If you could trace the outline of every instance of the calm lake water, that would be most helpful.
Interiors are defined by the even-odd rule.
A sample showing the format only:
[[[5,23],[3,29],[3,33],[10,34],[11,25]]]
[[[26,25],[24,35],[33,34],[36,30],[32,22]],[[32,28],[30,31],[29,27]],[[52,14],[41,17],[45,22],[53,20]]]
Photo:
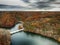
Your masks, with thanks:
[[[11,36],[11,45],[60,45],[60,43],[57,42],[49,38],[39,35],[27,32],[22,32],[24,31],[16,33]],[[18,25],[14,25],[16,26],[12,28],[11,31],[17,30],[19,25],[21,24],[16,24]]]

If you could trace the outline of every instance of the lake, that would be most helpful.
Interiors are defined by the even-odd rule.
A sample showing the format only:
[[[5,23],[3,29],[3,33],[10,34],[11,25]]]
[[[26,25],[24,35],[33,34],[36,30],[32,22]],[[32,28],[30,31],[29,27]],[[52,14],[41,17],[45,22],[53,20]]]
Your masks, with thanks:
[[[25,32],[24,31],[16,33],[11,36],[11,45],[60,45],[60,43],[59,43],[53,39],[40,35],[28,32]],[[18,29],[18,26],[21,24],[16,24],[12,29],[11,27],[11,31],[14,31]]]

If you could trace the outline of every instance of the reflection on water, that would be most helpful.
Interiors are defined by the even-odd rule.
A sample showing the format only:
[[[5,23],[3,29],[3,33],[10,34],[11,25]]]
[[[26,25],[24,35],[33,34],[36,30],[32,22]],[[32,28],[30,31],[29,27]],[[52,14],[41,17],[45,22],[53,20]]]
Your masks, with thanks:
[[[34,35],[29,34],[28,36],[28,33],[24,32],[21,32],[17,33],[13,35],[12,35],[11,39],[12,43],[11,45],[60,45],[58,43],[47,38],[44,38],[44,37],[33,34]]]
[[[43,37],[40,35],[30,33],[26,32],[22,32],[24,31],[16,33],[11,36],[11,42],[12,40],[11,45],[59,45],[57,42],[52,40],[48,38]],[[17,24],[16,26],[11,29],[11,31],[17,30],[19,25],[21,24]]]

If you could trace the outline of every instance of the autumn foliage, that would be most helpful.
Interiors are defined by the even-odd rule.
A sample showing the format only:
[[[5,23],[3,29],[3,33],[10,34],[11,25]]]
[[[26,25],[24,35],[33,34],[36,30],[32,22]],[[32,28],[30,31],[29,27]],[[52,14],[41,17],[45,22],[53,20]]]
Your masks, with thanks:
[[[2,17],[0,19],[0,27],[12,27],[16,22],[17,21],[15,17],[13,17],[7,13],[3,13]]]

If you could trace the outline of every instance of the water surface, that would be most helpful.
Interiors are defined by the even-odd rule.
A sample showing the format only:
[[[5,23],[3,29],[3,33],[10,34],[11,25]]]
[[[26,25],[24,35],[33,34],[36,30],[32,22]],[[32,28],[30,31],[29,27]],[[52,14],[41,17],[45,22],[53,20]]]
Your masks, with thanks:
[[[53,40],[47,37],[45,37],[41,35],[36,34],[27,32],[22,32],[24,31],[16,33],[11,36],[11,45],[60,45],[60,43],[59,43],[53,39]],[[18,29],[18,26],[21,24],[16,24],[15,27],[12,28],[11,31],[14,31]]]

